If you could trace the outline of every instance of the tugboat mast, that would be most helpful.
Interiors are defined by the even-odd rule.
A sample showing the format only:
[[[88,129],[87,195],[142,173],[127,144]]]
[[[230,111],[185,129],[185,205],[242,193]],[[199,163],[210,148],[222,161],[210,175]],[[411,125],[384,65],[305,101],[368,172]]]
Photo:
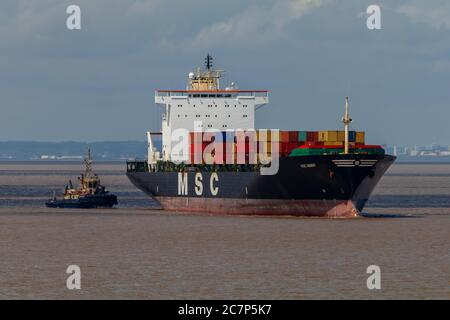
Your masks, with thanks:
[[[92,165],[91,152],[90,148],[89,148],[86,156],[84,160],[85,168],[85,177],[87,178],[91,175],[92,171]]]

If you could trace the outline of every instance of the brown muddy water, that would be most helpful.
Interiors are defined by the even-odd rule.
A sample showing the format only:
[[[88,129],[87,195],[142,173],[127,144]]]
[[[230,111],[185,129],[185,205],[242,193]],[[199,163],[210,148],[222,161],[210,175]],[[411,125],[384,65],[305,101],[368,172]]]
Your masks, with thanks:
[[[381,181],[361,218],[335,220],[311,218],[188,215],[155,210],[154,204],[143,194],[132,186],[124,175],[124,164],[98,164],[94,167],[108,188],[119,195],[119,208],[105,210],[47,209],[43,204],[56,189],[60,194],[69,177],[75,182],[81,166],[77,164],[47,163],[0,163],[0,298],[9,299],[271,299],[450,299],[450,164],[395,164]],[[66,286],[66,267],[76,264],[81,268],[81,290],[68,290]],[[369,290],[366,285],[368,265],[378,265],[381,270],[381,290]]]

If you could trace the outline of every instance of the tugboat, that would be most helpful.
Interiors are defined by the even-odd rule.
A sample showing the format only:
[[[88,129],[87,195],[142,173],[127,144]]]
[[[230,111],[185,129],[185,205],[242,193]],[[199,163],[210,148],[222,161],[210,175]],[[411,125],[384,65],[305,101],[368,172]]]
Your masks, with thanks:
[[[74,188],[70,180],[69,183],[65,188],[64,194],[62,199],[57,199],[54,193],[52,200],[51,199],[44,204],[50,208],[98,208],[96,207],[110,208],[117,204],[117,196],[109,193],[104,186],[100,184],[100,179],[98,175],[92,173],[92,162],[90,148],[84,161],[85,167],[85,172],[78,177],[79,183],[79,188]]]

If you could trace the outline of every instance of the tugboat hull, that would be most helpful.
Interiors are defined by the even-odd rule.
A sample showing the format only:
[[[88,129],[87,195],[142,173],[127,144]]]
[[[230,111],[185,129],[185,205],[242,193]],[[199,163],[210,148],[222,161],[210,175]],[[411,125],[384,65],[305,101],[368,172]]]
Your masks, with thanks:
[[[117,196],[113,195],[87,195],[77,199],[73,199],[51,200],[46,203],[46,207],[53,208],[110,208],[117,204]]]

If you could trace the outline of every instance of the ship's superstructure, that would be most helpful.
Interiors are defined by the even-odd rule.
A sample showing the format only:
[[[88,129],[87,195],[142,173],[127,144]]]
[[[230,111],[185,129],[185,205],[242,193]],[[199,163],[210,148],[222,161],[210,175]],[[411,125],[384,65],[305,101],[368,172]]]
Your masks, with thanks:
[[[148,160],[127,162],[127,176],[134,185],[149,195],[166,210],[226,214],[249,214],[342,217],[354,217],[360,213],[376,185],[396,157],[387,155],[379,145],[365,145],[365,132],[351,131],[348,97],[345,102],[345,113],[342,119],[344,130],[309,131],[255,130],[255,110],[268,102],[268,90],[239,90],[233,83],[223,89],[219,86],[223,71],[212,68],[212,57],[207,55],[205,69],[198,69],[188,74],[186,90],[156,90],[155,103],[164,107],[161,132],[147,132],[148,146]],[[157,151],[153,142],[154,135],[162,135],[162,149]],[[181,143],[183,147],[185,157],[178,157]],[[264,162],[261,156],[264,152],[268,156]],[[242,131],[244,139],[240,139]]]
[[[162,154],[149,154],[150,161],[156,162],[160,156],[162,160],[171,161],[172,141],[171,142],[172,133],[179,129],[190,131],[206,131],[210,129],[225,131],[239,129],[246,130],[255,128],[255,110],[268,102],[268,90],[238,90],[233,83],[223,89],[220,86],[220,79],[223,71],[212,69],[212,57],[207,54],[205,70],[198,69],[188,74],[188,84],[186,90],[157,90],[155,94],[155,104],[163,105],[164,109],[162,120]],[[147,138],[151,139],[150,131]]]

